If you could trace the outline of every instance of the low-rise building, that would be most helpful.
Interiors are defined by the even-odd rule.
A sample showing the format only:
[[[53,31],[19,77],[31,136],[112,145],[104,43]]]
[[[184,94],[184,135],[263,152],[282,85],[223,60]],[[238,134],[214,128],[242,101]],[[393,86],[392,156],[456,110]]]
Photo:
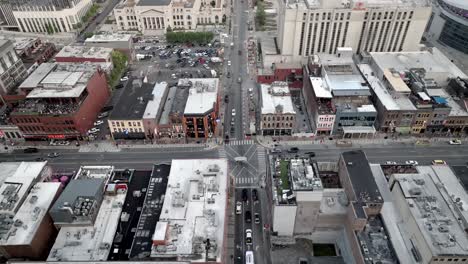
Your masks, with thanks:
[[[159,142],[176,142],[178,143],[185,142],[185,134],[183,124],[183,115],[188,96],[189,96],[189,89],[185,89],[184,81],[180,80],[179,81],[180,86],[173,86],[168,89],[168,94],[166,98],[164,103],[164,107],[160,117],[156,134],[155,132],[156,137]]]
[[[155,259],[185,261],[192,263],[226,263],[229,255],[225,252],[227,243],[227,209],[228,173],[226,160],[220,159],[197,159],[192,160],[173,160],[170,172],[164,201],[159,220],[156,225],[152,238],[153,244],[150,256]]]
[[[24,138],[49,139],[79,138],[87,136],[87,131],[92,128],[98,114],[108,99],[110,94],[105,73],[97,66],[89,64],[77,64],[43,63],[18,87],[25,96],[25,99],[19,102],[11,112],[10,119],[22,131]]]
[[[194,30],[198,27],[204,25],[221,24],[225,19],[225,0],[210,2],[206,0],[165,0],[161,1],[145,0],[136,1],[134,0],[124,0],[114,8],[114,14],[119,30],[137,30],[142,32],[146,35],[162,34],[166,32],[168,28],[175,30]]]
[[[69,45],[64,47],[56,54],[55,58],[56,62],[63,62],[82,63],[86,62],[107,63],[112,63],[112,53],[113,49],[104,47],[92,47],[73,45]]]
[[[13,39],[16,52],[30,72],[29,68],[34,65],[38,65],[49,60],[56,52],[56,48],[53,42],[45,42],[38,37],[17,37]]]
[[[153,140],[157,136],[158,130],[158,123],[164,110],[165,102],[168,95],[169,89],[167,82],[160,82],[162,83],[157,83],[154,87],[152,94],[152,98],[147,104],[143,117],[143,123],[145,134],[147,138]]]
[[[287,82],[274,82],[270,85],[261,84],[261,117],[260,128],[262,132],[262,135],[292,135],[293,130],[296,126],[296,113],[294,109],[289,88]]]
[[[182,120],[186,138],[202,138],[207,139],[216,136],[218,123],[219,101],[219,79],[215,78],[208,78],[204,79],[183,79],[183,85],[179,80],[179,86],[183,86],[189,90],[188,97],[186,102]]]
[[[89,47],[96,47],[111,48],[123,52],[127,57],[129,61],[133,61],[135,57],[135,53],[133,39],[133,34],[112,33],[114,34],[96,34],[89,38],[84,41],[85,45]]]
[[[257,77],[257,82],[265,84],[271,84],[276,81],[287,82],[290,88],[294,89],[295,88],[302,88],[303,82],[302,84],[303,76],[303,69],[301,63],[275,63],[270,67],[265,67],[259,70]]]
[[[13,43],[9,40],[0,40],[0,93],[5,102],[9,100],[9,95],[16,95],[18,85],[25,79],[27,74],[26,69],[22,61],[18,56],[15,51]]]

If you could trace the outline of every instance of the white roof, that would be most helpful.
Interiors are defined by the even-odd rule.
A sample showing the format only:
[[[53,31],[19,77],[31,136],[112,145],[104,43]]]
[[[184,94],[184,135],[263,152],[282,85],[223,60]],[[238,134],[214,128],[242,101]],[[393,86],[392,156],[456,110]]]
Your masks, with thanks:
[[[112,48],[102,47],[98,47],[78,46],[71,45],[63,47],[58,53],[57,53],[55,57],[70,57],[85,58],[106,59],[110,59],[113,50]]]
[[[14,234],[13,236],[11,232],[7,240],[0,240],[0,245],[30,245],[33,239],[36,235],[44,217],[48,214],[48,211],[61,187],[61,183],[57,182],[39,182],[34,185],[26,199],[14,217],[13,222],[22,222],[22,226],[16,226]]]
[[[218,93],[218,89],[219,79],[215,78],[207,78],[203,79],[188,79],[192,84],[186,104],[184,112],[185,115],[190,114],[203,114],[208,112],[213,109],[214,106],[217,101]]]
[[[76,84],[83,74],[85,72],[77,72],[59,71],[55,71],[50,73],[40,82],[45,86],[51,85],[56,86],[72,86]]]
[[[282,114],[296,114],[293,106],[289,88],[288,89],[287,83],[279,85],[274,82],[270,85],[264,84],[261,85],[262,101],[262,105],[261,110],[262,114],[275,114],[278,107],[282,107]]]
[[[168,86],[167,82],[159,82],[161,83],[156,83],[153,89],[152,96],[153,94],[153,99],[149,101],[148,101],[143,117],[143,119],[148,118],[156,118],[157,115],[161,105],[163,97],[164,97],[165,93],[168,88]]]
[[[22,162],[1,162],[0,165],[0,187],[5,180],[7,178],[14,174],[17,169],[18,169]]]
[[[367,105],[362,105],[357,108],[357,111],[360,112],[376,112],[376,110],[374,106],[375,105],[369,104]]]
[[[20,88],[36,88],[41,81],[56,67],[56,63],[43,63],[39,65],[37,69],[33,72],[23,81],[19,87]]]
[[[132,37],[132,34],[121,34],[117,33],[115,34],[96,34],[91,37],[86,39],[85,42],[85,43],[94,42],[103,42],[122,41],[130,41]]]
[[[73,179],[75,180],[80,179],[109,179],[111,176],[114,170],[114,166],[81,166],[77,173],[76,174]]]
[[[158,221],[156,225],[154,233],[152,239],[154,241],[164,241],[166,237],[166,234],[168,226],[168,222],[164,221]]]
[[[41,88],[36,88],[31,91],[27,96],[27,98],[68,98],[79,97],[86,87],[86,85],[82,84],[78,84],[72,88],[65,89]]]
[[[159,251],[157,247],[152,248],[151,256],[157,257],[188,256],[194,262],[206,262],[204,253],[200,254],[193,251],[195,246],[199,246],[204,251],[203,241],[209,238],[212,245],[217,244],[216,252],[208,252],[208,254],[216,258],[216,262],[221,262],[224,248],[224,234],[227,194],[227,161],[223,159],[195,159],[191,160],[173,160],[169,176],[164,202],[159,221],[168,222],[169,228],[165,251]]]
[[[119,193],[116,195],[105,195],[93,226],[69,227],[62,227],[49,254],[47,261],[58,261],[62,260],[73,261],[103,261],[107,260],[114,238],[118,225],[122,208],[126,195],[125,193]]]
[[[318,98],[331,98],[333,97],[329,88],[326,83],[327,82],[324,82],[323,78],[319,77],[310,77],[310,82],[311,80],[312,87],[314,90],[315,96]]]
[[[24,198],[27,193],[32,186],[39,178],[47,162],[22,162],[15,172],[10,177],[6,178],[2,186],[0,186],[0,203],[5,204],[0,207],[0,213],[7,213],[14,214],[18,210],[21,205],[20,200]],[[13,203],[7,202],[11,196],[16,196],[18,199]]]

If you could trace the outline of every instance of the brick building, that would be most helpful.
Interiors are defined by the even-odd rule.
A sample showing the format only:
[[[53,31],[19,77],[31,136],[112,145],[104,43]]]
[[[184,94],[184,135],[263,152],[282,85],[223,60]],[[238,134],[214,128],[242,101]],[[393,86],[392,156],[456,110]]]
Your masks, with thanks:
[[[303,82],[303,72],[302,65],[299,63],[290,64],[284,63],[272,64],[271,69],[267,68],[264,68],[260,70],[257,76],[257,82],[264,84],[270,84],[277,81],[287,82],[290,88],[302,88]]]
[[[14,39],[14,46],[15,50],[27,68],[28,68],[34,64],[40,64],[49,60],[56,52],[56,48],[54,44],[50,42],[43,42],[40,38],[36,37],[26,38],[28,37],[20,37]]]
[[[66,46],[59,51],[55,57],[56,62],[64,62],[81,63],[88,62],[107,63],[112,62],[112,53],[113,49],[104,47],[91,47],[74,45]]]
[[[25,139],[56,139],[79,138],[86,136],[87,132],[93,125],[100,110],[104,106],[110,95],[105,74],[98,66],[77,64],[43,63],[19,86],[20,91],[25,94],[26,98],[18,103],[11,113],[10,118],[13,123],[17,125],[22,132]]]

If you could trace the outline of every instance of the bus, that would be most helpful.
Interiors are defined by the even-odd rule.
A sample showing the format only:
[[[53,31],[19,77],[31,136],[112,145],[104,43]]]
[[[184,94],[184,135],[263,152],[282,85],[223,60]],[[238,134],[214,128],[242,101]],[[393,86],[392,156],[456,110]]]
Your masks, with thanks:
[[[253,251],[246,251],[245,258],[245,263],[248,264],[254,264],[254,256]]]

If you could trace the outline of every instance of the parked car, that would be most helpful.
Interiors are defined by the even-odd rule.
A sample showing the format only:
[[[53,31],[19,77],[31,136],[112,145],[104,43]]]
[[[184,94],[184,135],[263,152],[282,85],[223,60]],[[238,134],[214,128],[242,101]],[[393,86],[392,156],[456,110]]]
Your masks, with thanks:
[[[237,203],[236,201],[236,214],[241,214],[242,212],[242,204],[239,200]]]
[[[98,126],[104,123],[104,121],[100,120],[96,120],[98,121],[94,122],[94,126]]]
[[[305,154],[310,156],[308,157],[315,157],[316,156],[315,152],[306,152]]]
[[[252,231],[251,229],[247,229],[245,232],[245,241],[247,245],[252,245]]]
[[[228,61],[227,64],[229,66],[231,66],[231,61]]]
[[[245,214],[245,222],[247,223],[251,223],[252,217],[251,213],[250,211],[246,211]]]
[[[27,148],[23,150],[25,154],[26,153],[37,153],[38,151],[38,149],[37,148],[29,147],[31,148]]]
[[[125,76],[120,79],[121,82],[128,81],[129,77],[128,79],[128,76]]]
[[[224,100],[225,103],[229,103],[229,96],[227,95],[225,95]]]
[[[120,83],[116,85],[115,88],[116,89],[120,89],[124,87],[125,86],[121,83]]]
[[[461,140],[457,139],[452,139],[454,140],[450,140],[449,143],[451,145],[461,145],[462,144]]]
[[[50,158],[55,158],[59,156],[60,155],[56,152],[52,152],[54,153],[50,153],[46,156]]]
[[[271,153],[282,153],[282,150],[279,148],[275,148],[271,150]]]
[[[252,192],[252,198],[254,201],[258,201],[258,193],[256,189],[253,189]]]
[[[109,114],[108,112],[105,112],[101,113],[96,117],[100,119],[103,118],[107,117]]]
[[[91,128],[88,132],[88,134],[94,134],[100,131],[100,129],[98,128],[92,127],[94,128]]]
[[[432,163],[432,165],[447,165],[447,163],[443,160],[433,160]]]
[[[397,162],[393,161],[386,161],[385,164],[388,165],[397,165]]]
[[[407,165],[418,165],[418,162],[413,160],[409,160],[404,163]]]
[[[235,116],[236,114],[236,110],[234,109],[232,109],[232,116]]]
[[[299,150],[299,148],[295,147],[291,147],[288,151],[288,153],[297,153]]]
[[[248,194],[247,189],[243,189],[242,192],[242,199],[245,203],[248,199]]]

